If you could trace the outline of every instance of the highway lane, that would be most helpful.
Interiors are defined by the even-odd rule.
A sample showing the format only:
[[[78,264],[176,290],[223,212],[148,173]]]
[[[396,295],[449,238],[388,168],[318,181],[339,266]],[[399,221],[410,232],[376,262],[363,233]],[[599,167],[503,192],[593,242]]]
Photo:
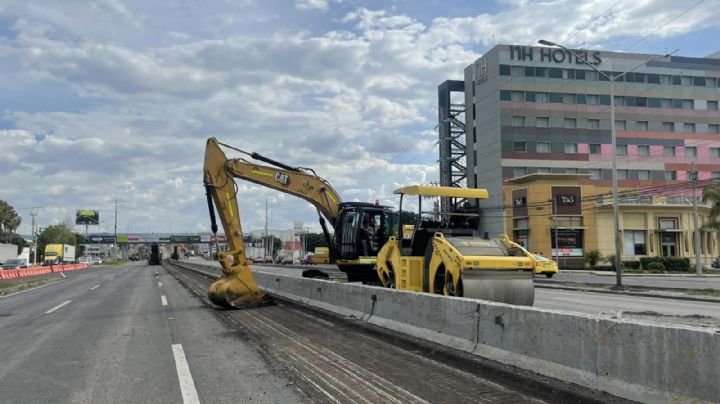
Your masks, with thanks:
[[[701,289],[720,289],[720,276],[715,275],[699,277],[692,274],[686,275],[649,275],[625,274],[622,278],[622,283],[627,286],[640,286],[662,288]],[[570,282],[609,285],[614,285],[616,281],[614,272],[605,272],[598,274],[593,274],[586,272],[562,271],[550,279],[540,278],[541,282],[555,283]]]
[[[273,369],[254,347],[237,338],[203,305],[161,268],[137,264],[68,273],[68,279],[53,285],[0,299],[0,392],[0,402],[70,402],[103,403],[126,402],[180,403],[205,402],[309,402],[306,396],[281,375],[273,373]]]

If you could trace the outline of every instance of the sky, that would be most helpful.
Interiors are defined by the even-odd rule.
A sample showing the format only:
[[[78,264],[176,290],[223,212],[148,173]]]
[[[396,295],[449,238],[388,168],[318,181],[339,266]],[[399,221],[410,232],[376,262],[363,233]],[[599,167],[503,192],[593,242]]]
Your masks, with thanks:
[[[201,179],[205,141],[208,137],[297,166],[311,167],[335,187],[344,200],[398,204],[391,190],[404,185],[438,181],[437,86],[447,79],[462,79],[463,69],[497,44],[534,45],[540,38],[578,48],[664,54],[679,48],[679,56],[703,57],[720,50],[720,8],[715,0],[499,0],[495,1],[215,0],[148,1],[144,0],[0,0],[0,198],[14,206],[23,218],[20,234],[30,234],[31,207],[40,207],[37,220],[41,226],[72,220],[77,209],[99,209],[101,223],[89,231],[112,232],[115,199],[118,203],[118,232],[208,232],[209,221]],[[245,231],[263,228],[267,198],[270,228],[289,229],[296,220],[313,230],[319,231],[316,211],[308,202],[239,180],[240,211]]]

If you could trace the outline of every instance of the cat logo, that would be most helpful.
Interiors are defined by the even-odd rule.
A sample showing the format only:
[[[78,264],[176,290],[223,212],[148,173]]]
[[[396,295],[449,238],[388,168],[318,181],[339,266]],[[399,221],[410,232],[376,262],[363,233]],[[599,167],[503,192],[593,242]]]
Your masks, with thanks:
[[[274,177],[275,181],[283,185],[284,186],[288,186],[290,182],[290,178],[288,175],[281,172],[277,172]]]

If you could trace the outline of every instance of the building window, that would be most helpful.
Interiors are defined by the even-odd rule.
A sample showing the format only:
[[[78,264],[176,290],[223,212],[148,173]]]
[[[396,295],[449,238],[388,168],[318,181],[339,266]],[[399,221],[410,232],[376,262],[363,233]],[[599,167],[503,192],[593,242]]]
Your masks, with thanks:
[[[646,255],[645,231],[635,230],[623,230],[624,238],[624,256],[639,256]]]
[[[538,167],[536,170],[537,173],[551,173],[551,169],[548,167]]]
[[[716,158],[720,158],[720,148],[711,147],[709,150],[710,157]]]
[[[616,130],[626,130],[626,121],[624,120],[616,120],[615,122]]]
[[[671,218],[665,219],[661,218],[660,220],[659,218],[659,229],[662,230],[672,230],[677,229],[677,219]]]
[[[693,86],[699,86],[704,87],[706,83],[705,77],[693,77]]]
[[[618,169],[617,172],[618,180],[627,180],[628,178],[628,170],[626,169]]]
[[[539,142],[537,143],[536,144],[536,152],[539,153],[550,153],[550,143],[548,142]]]
[[[696,129],[695,123],[687,123],[687,122],[683,124],[683,131],[687,133],[693,133],[697,130]]]
[[[597,73],[599,72],[587,70],[589,71],[585,71],[585,79],[588,81],[598,81],[599,79],[599,74]]]
[[[639,131],[647,131],[649,126],[649,122],[647,121],[637,121],[636,124],[636,130]]]
[[[528,218],[524,218],[522,219],[514,219],[514,228],[517,229],[529,229],[529,220]]]
[[[522,141],[513,141],[512,148],[513,152],[525,152],[527,151],[526,146],[527,148],[526,142]]]
[[[587,122],[587,129],[599,129],[600,124],[598,119],[588,119]]]
[[[596,105],[600,102],[599,101],[598,95],[590,94],[588,94],[586,98],[587,98],[587,104],[590,105]]]
[[[586,104],[586,95],[584,94],[576,94],[576,103],[579,104]]]
[[[677,179],[677,175],[676,171],[665,171],[664,174],[664,179],[668,181],[675,180]]]
[[[537,117],[536,120],[536,127],[541,127],[545,128],[549,127],[549,117]]]
[[[623,96],[615,96],[614,98],[614,102],[615,106],[625,106],[625,97]]]
[[[523,176],[527,174],[527,168],[525,167],[514,167],[513,170],[513,177],[518,177]]]
[[[709,110],[718,111],[718,101],[714,101],[708,100],[707,103],[707,109]]]
[[[512,126],[519,127],[524,127],[525,125],[525,117],[523,116],[513,116],[512,119]]]
[[[647,103],[648,107],[653,108],[661,108],[662,106],[661,99],[659,98],[654,97],[650,97],[647,99]]]
[[[636,97],[636,106],[639,107],[647,107],[648,105],[648,98],[644,97]]]
[[[649,156],[650,154],[650,149],[649,145],[639,145],[638,144],[637,149],[638,156]]]
[[[718,82],[716,78],[708,77],[706,77],[706,86],[709,87],[715,87],[719,86],[717,84]]]
[[[663,156],[666,157],[674,157],[675,155],[675,147],[673,146],[664,146],[663,151]]]
[[[563,78],[563,70],[560,68],[549,68],[549,74],[548,74],[550,78]]]
[[[601,179],[602,177],[602,169],[589,169],[590,179]]]
[[[673,108],[673,101],[672,99],[664,98],[662,99],[661,100],[661,108],[669,108],[667,109]]]
[[[563,103],[563,94],[561,93],[557,93],[551,92],[553,93],[549,93],[549,102],[552,103]]]
[[[566,79],[575,79],[575,70],[573,69],[564,69],[563,72],[563,78]]]
[[[547,71],[548,69],[544,67],[535,67],[535,76],[538,77],[547,77]]]
[[[511,91],[507,90],[500,90],[500,100],[503,101],[510,101],[511,99]],[[474,107],[474,104],[473,105]]]
[[[523,76],[524,74],[524,67],[520,66],[511,66],[510,69],[510,76],[519,77]]]
[[[711,173],[711,179],[720,179],[720,171],[714,171],[712,172]]]
[[[674,132],[675,128],[674,127],[674,122],[663,122],[662,125],[662,130],[665,132]]]
[[[628,154],[627,145],[616,145],[616,155],[626,155]]]
[[[573,129],[577,127],[577,122],[575,118],[565,118],[564,121],[564,127],[567,128],[571,128]]]
[[[682,109],[694,109],[694,103],[692,99],[683,99],[682,102]]]
[[[711,133],[717,134],[720,133],[720,124],[709,124],[708,127],[708,132]]]
[[[510,66],[508,65],[501,65],[503,64],[499,65],[499,74],[502,76],[506,76],[510,75]]]
[[[563,94],[563,103],[568,104],[575,104],[576,100],[576,95],[574,94],[565,93],[567,94]]]
[[[577,144],[575,143],[565,143],[564,146],[564,153],[569,154],[576,154],[577,152]]]
[[[524,99],[524,93],[521,91],[511,91],[511,101],[513,101],[522,102]]]
[[[660,75],[659,78],[659,83],[662,85],[671,85],[672,81],[671,80],[671,76],[669,75]]]
[[[685,147],[684,152],[684,156],[687,157],[697,157],[697,148],[695,147]]]
[[[650,84],[660,84],[660,77],[658,74],[654,74],[651,73],[647,74],[647,82]]]
[[[601,145],[599,144],[589,144],[589,153],[592,154],[600,154],[601,152]]]
[[[535,92],[531,91],[526,91],[525,94],[525,101],[528,102],[535,102]]]
[[[650,171],[648,170],[638,170],[638,179],[641,180],[650,180]]]
[[[577,174],[579,172],[578,169],[579,168],[566,168],[565,171],[566,174]]]
[[[536,92],[535,95],[535,102],[538,103],[547,103],[549,102],[549,98],[548,93],[542,92]]]
[[[681,85],[684,86],[690,86],[692,85],[692,81],[690,76],[681,76]]]

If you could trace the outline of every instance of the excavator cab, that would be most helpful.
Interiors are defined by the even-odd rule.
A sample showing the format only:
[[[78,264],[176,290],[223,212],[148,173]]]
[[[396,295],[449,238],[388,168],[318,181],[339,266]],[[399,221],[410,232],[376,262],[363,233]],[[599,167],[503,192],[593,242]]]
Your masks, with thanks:
[[[349,281],[376,282],[376,272],[368,269],[375,264],[377,253],[390,237],[398,232],[398,214],[389,207],[369,203],[355,202],[345,202],[340,204],[340,212],[334,236],[333,251],[333,256],[337,264],[346,274]]]

